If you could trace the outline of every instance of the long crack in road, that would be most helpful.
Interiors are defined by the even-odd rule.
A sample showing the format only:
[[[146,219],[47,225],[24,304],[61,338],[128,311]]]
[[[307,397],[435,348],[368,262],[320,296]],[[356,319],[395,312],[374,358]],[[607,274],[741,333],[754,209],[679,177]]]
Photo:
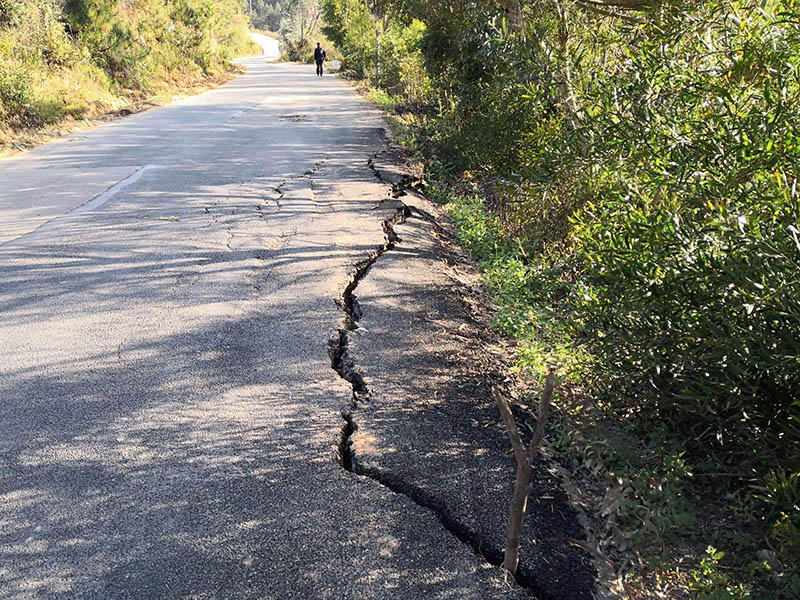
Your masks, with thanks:
[[[394,230],[412,212],[376,175],[370,160],[386,148],[381,118],[338,79],[317,77],[304,66],[270,64],[253,58],[246,74],[211,92],[96,128],[75,141],[57,141],[0,164],[0,441],[0,598],[166,598],[508,598],[529,596],[451,532],[436,513],[408,494],[397,494],[352,465],[368,427],[354,434],[354,413],[388,389],[365,357],[353,358],[352,339],[361,351],[369,336],[353,291],[376,260],[406,236]],[[591,568],[577,561],[590,577],[574,598],[591,598]],[[388,364],[403,357],[372,349],[371,358]],[[553,586],[536,592],[547,596],[567,582],[556,577]],[[510,483],[510,470],[495,475]]]

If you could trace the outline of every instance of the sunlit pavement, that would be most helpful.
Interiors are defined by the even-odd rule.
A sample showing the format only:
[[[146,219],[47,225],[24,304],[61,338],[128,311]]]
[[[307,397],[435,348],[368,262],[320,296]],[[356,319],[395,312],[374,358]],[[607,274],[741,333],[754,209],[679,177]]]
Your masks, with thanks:
[[[471,550],[448,533],[430,513],[375,483],[342,470],[335,451],[351,389],[331,368],[326,343],[342,317],[335,303],[352,265],[384,239],[376,203],[387,191],[371,174],[366,160],[383,145],[382,122],[341,80],[314,75],[314,67],[272,64],[260,58],[246,60],[250,71],[216,90],[48,144],[0,165],[0,598],[133,598],[196,597],[332,598],[491,598],[513,594]]]
[[[277,61],[280,57],[280,49],[278,40],[260,33],[252,32],[251,37],[262,49],[264,59],[268,61]]]

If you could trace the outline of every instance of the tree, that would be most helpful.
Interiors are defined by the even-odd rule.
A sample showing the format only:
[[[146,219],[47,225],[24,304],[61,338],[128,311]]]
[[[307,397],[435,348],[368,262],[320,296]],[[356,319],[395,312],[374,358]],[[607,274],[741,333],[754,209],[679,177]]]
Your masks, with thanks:
[[[282,16],[280,31],[281,41],[290,60],[296,60],[310,62],[313,50],[312,37],[319,33],[321,14],[319,0],[293,0]]]

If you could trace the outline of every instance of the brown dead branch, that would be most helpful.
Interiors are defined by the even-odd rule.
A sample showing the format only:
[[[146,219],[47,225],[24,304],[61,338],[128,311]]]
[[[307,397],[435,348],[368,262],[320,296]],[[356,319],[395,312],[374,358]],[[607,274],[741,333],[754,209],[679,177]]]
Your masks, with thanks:
[[[519,561],[519,550],[523,523],[531,487],[533,463],[544,435],[548,411],[553,395],[555,383],[555,374],[551,371],[546,377],[544,389],[538,410],[537,422],[533,437],[526,448],[522,441],[512,412],[507,401],[497,389],[493,389],[493,395],[503,418],[508,436],[511,442],[517,464],[517,469],[504,555],[503,568],[512,575],[516,574]]]

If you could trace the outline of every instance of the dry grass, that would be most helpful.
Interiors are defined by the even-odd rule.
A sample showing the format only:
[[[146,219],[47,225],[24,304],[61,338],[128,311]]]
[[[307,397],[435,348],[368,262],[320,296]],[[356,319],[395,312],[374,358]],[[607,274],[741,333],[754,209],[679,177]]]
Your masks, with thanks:
[[[270,37],[277,40],[281,38],[280,37],[278,33],[270,31],[257,29],[253,29],[254,32]]]

